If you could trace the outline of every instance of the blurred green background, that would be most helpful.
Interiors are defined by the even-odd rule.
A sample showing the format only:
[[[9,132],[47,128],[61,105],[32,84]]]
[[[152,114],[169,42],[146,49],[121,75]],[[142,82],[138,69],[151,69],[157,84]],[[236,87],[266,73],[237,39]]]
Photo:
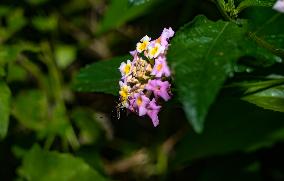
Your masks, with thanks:
[[[90,91],[99,89],[95,83],[114,76],[108,73],[102,74],[93,73],[100,69],[111,68],[119,73],[117,64],[107,60],[125,61],[125,55],[135,48],[137,42],[146,34],[157,38],[165,27],[171,27],[176,31],[201,14],[213,21],[225,19],[214,0],[64,0],[1,0],[0,5],[0,143],[0,180],[30,181],[133,180],[192,180],[201,181],[205,180],[230,181],[260,180],[279,181],[284,180],[284,116],[284,101],[282,52],[284,35],[283,28],[283,16],[277,15],[278,20],[276,24],[268,22],[269,28],[262,28],[263,37],[281,49],[267,56],[270,61],[264,61],[246,56],[241,58],[235,69],[221,88],[208,112],[202,133],[196,133],[187,120],[182,104],[178,98],[179,94],[175,94],[172,100],[164,104],[160,115],[160,125],[154,129],[150,120],[126,112],[122,109],[118,120],[116,105],[118,101],[118,95],[111,95],[109,91]],[[239,18],[251,19],[248,26],[261,27],[267,19],[266,15],[276,14],[269,6],[267,10],[262,7],[247,9],[239,14]],[[90,66],[87,70],[88,78],[83,78],[81,90],[73,84],[81,68],[94,63],[101,66]],[[266,92],[242,99],[245,94],[281,85],[271,92]],[[259,48],[242,49],[254,55],[259,55]],[[257,79],[259,83],[238,83]],[[204,88],[210,90],[205,80],[197,80],[204,83]],[[179,57],[187,56],[192,53],[187,51]],[[268,75],[278,75],[279,79],[273,79]],[[269,96],[277,94],[275,99]]]

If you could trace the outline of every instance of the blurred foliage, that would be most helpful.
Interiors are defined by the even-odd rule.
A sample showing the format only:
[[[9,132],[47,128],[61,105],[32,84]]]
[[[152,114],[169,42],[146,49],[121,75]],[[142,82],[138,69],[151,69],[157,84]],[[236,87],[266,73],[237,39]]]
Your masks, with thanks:
[[[45,180],[49,181],[60,180],[80,180],[84,181],[91,180],[104,181],[102,180],[106,180],[102,177],[94,170],[80,159],[74,157],[68,154],[62,154],[54,152],[49,152],[42,150],[36,145],[24,156],[23,161],[23,166],[19,170],[20,175],[29,180]],[[34,165],[37,165],[37,170],[34,169]],[[69,171],[72,170],[72,172]]]
[[[0,84],[1,91],[0,96],[0,131],[0,137],[3,138],[6,136],[8,128],[9,118],[9,110],[11,97],[11,93],[8,86],[7,86],[5,82],[1,81]]]
[[[3,0],[0,4],[0,159],[1,166],[0,175],[1,180],[29,180],[33,181],[50,180],[208,180],[284,180],[283,160],[284,141],[283,103],[284,81],[283,77],[284,39],[284,15],[272,10],[273,0],[178,0],[174,1],[152,0],[72,0],[66,1],[44,0],[29,0],[19,1]],[[176,31],[167,56],[173,75],[172,79],[174,98],[164,105],[164,109],[159,115],[161,123],[158,128],[153,128],[150,121],[116,108],[118,99],[119,64],[129,58],[128,52],[134,49],[138,41],[146,34],[151,37],[157,37],[165,27],[171,27]]]

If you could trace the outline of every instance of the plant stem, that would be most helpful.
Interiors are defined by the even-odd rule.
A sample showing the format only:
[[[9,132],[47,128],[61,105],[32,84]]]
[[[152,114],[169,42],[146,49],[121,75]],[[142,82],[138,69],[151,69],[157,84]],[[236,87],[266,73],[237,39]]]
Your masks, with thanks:
[[[219,10],[224,18],[229,21],[234,21],[227,13],[225,9],[225,4],[224,0],[217,0],[217,3],[216,3]]]
[[[50,79],[50,82],[51,92],[54,97],[55,100],[62,100],[61,91],[62,90],[61,85],[61,76],[53,60],[53,56],[51,48],[48,42],[44,42],[42,43],[41,44],[41,48],[43,53],[40,57],[40,58],[44,64],[45,63],[48,69],[51,81]]]
[[[50,135],[52,136],[47,136],[49,137],[45,140],[44,147],[45,150],[49,150],[55,138],[55,135]]]
[[[249,32],[248,34],[249,38],[250,38],[254,41],[260,46],[268,50],[272,53],[282,58],[284,58],[284,50],[280,49],[277,48],[272,45],[259,37],[254,33],[253,32]]]
[[[64,100],[62,94],[62,76],[56,65],[55,61],[53,58],[53,53],[49,43],[47,42],[43,42],[42,44],[41,42],[41,47],[43,54],[44,55],[40,56],[41,60],[45,63],[48,68],[49,75],[50,79],[51,95],[53,95],[54,101],[57,106],[62,106],[64,117],[67,122],[68,120],[67,111],[66,109]],[[62,138],[63,142],[63,148],[64,150],[68,149],[68,142],[69,142],[73,149],[77,149],[79,146],[79,141],[78,141],[75,133],[72,126],[70,124],[70,129],[67,129],[65,133],[64,138]]]
[[[41,71],[38,67],[37,65],[36,65],[32,62],[28,60],[25,56],[21,55],[19,58],[19,62],[21,66],[23,66],[26,70],[32,74],[37,81],[38,85],[41,89],[41,90],[45,91],[48,90],[46,86],[46,82],[45,77],[41,72]]]

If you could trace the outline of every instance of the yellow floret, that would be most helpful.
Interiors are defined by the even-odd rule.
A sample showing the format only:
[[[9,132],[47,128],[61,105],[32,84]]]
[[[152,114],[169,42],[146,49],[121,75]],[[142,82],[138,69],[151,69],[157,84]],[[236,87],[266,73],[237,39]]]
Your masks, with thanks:
[[[151,50],[150,48],[149,55],[150,57],[154,57],[157,52],[158,52],[159,48],[160,47],[157,46],[153,47]]]
[[[137,103],[138,107],[142,104],[142,98],[140,97],[139,96],[136,100],[136,105]]]
[[[120,95],[122,100],[124,101],[125,100],[128,98],[128,87],[127,86],[123,86],[122,88],[121,86],[121,90],[119,92]]]
[[[136,50],[140,53],[145,50],[147,50],[147,48],[149,44],[151,39],[146,35],[147,36],[145,36],[141,39],[139,43],[137,43],[136,48]]]
[[[159,64],[158,64],[156,68],[158,72],[159,71],[160,72],[162,70],[163,66],[163,64],[161,63]]]
[[[129,74],[129,73],[131,69],[131,64],[129,64],[127,63],[124,68],[124,70],[123,70],[125,75]]]
[[[145,41],[141,43],[139,43],[141,42],[137,43],[137,48],[136,48],[139,53],[140,53],[145,50],[146,50],[149,43],[150,42]]]

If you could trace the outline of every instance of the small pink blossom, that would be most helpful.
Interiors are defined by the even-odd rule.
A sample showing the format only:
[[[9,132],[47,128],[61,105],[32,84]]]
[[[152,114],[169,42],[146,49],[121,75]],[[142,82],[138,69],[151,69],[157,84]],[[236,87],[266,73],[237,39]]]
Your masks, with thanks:
[[[149,80],[147,85],[146,85],[145,89],[148,90],[152,91],[154,95],[156,98],[159,97],[163,98],[166,102],[167,101],[171,98],[169,94],[170,84],[168,81],[154,80]]]
[[[129,52],[133,57],[135,57],[137,56],[137,50],[134,50]]]
[[[168,44],[169,37],[170,38],[174,36],[174,32],[171,27],[167,29],[167,27],[166,29],[165,27],[162,33],[160,39],[161,37],[161,43],[163,46],[167,46]]]
[[[171,73],[170,74],[170,70],[167,64],[166,59],[164,56],[160,56],[156,59],[155,60],[155,64],[153,69],[151,75],[155,75],[155,76],[160,78],[161,77],[164,75],[164,76],[169,77]]]
[[[147,53],[144,54],[149,57],[151,59],[156,58],[160,55],[164,53],[165,49],[165,46],[161,45],[158,41],[157,43],[155,39],[153,42],[152,40],[150,44],[149,44]]]
[[[135,102],[136,101],[134,97],[130,96],[128,99],[129,103],[128,108],[130,111],[135,112],[136,107]]]
[[[141,94],[137,93],[134,95],[135,101],[134,105],[138,110],[138,115],[141,116],[145,115],[147,113],[147,109],[146,107],[150,101],[151,100],[142,93]]]
[[[158,114],[160,110],[161,106],[158,106],[154,98],[153,98],[151,102],[148,104],[147,109],[147,114],[151,119],[154,126],[155,128],[159,123]]]

